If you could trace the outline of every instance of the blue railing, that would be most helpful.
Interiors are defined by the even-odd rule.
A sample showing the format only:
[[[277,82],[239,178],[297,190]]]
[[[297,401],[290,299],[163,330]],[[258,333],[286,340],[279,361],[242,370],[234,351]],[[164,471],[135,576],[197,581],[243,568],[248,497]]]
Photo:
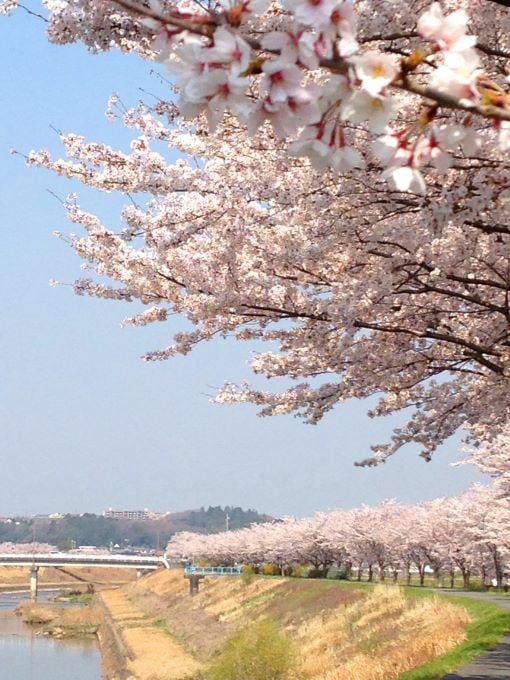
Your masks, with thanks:
[[[193,565],[188,565],[184,567],[185,576],[194,574],[198,575],[225,576],[237,576],[242,575],[243,565],[231,567],[217,567],[209,566],[201,567]]]

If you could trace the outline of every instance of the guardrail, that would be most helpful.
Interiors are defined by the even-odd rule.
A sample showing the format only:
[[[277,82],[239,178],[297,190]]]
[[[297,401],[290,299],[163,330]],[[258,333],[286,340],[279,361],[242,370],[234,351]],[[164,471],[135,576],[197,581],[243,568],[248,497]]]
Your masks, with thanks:
[[[242,574],[243,566],[225,567],[216,567],[210,566],[200,567],[192,565],[187,565],[184,569],[185,576],[194,575],[200,575],[207,576],[205,575],[218,576],[239,576]]]

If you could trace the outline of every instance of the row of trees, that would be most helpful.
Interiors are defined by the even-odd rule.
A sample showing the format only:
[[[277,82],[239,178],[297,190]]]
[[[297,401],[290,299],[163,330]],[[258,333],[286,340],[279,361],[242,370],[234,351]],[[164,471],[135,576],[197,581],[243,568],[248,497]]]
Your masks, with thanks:
[[[177,312],[193,326],[191,331],[176,334],[172,345],[146,355],[150,361],[188,353],[199,343],[222,337],[269,343],[269,351],[255,355],[251,368],[269,378],[289,377],[294,382],[272,392],[249,385],[224,385],[218,401],[258,403],[262,414],[297,413],[314,424],[339,403],[352,398],[380,397],[370,415],[406,414],[389,442],[377,445],[363,463],[378,463],[409,442],[418,444],[426,460],[454,431],[465,427],[473,440],[489,443],[507,427],[510,408],[510,230],[507,221],[510,196],[510,96],[507,76],[510,53],[508,0],[445,0],[440,4],[414,0],[316,0],[274,1],[77,0],[47,3],[49,39],[59,44],[79,40],[95,51],[119,47],[169,67],[180,102],[171,93],[127,111],[113,98],[109,113],[133,131],[132,149],[127,153],[73,134],[61,134],[66,156],[58,160],[45,151],[30,153],[28,162],[102,191],[130,194],[118,225],[108,226],[72,199],[67,204],[69,219],[83,231],[69,240],[92,274],[74,283],[77,294],[142,303],[146,310],[126,320],[135,326],[166,320]],[[19,3],[3,0],[0,9],[8,13]]]
[[[462,575],[464,586],[469,586],[471,576],[476,574],[484,584],[494,579],[500,587],[510,565],[510,541],[507,529],[510,522],[510,509],[507,501],[501,498],[494,486],[476,485],[459,497],[443,498],[415,505],[402,505],[394,501],[385,502],[378,506],[318,513],[310,518],[260,524],[241,530],[212,535],[202,535],[184,532],[173,536],[167,547],[167,554],[174,559],[188,558],[229,564],[239,562],[257,565],[268,563],[275,565],[280,574],[298,565],[312,565],[315,574],[324,575],[331,566],[342,568],[347,577],[360,579],[363,572],[371,581],[376,573],[380,580],[402,578],[409,584],[413,570],[419,575],[419,581],[423,586],[426,570],[432,570],[437,583],[443,575],[449,576],[452,584],[456,572]]]

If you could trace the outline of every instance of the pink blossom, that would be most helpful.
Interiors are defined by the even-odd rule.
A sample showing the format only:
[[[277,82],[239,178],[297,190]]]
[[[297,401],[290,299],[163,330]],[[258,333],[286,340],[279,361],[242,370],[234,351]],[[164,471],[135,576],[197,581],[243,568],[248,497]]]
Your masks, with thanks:
[[[408,192],[418,194],[425,195],[426,191],[424,179],[420,171],[416,168],[409,165],[396,166],[391,167],[384,171],[381,178],[389,181],[391,187],[398,191]]]
[[[264,63],[263,68],[263,75],[260,86],[262,91],[268,93],[270,98],[273,103],[286,101],[290,97],[294,97],[304,89],[302,85],[302,75],[300,69],[294,65],[285,65],[276,60],[271,60]]]
[[[301,63],[311,70],[318,69],[320,58],[329,57],[332,55],[332,50],[331,41],[326,41],[323,36],[317,36],[308,31],[300,30],[296,30],[296,32],[278,31],[274,31],[269,33],[263,38],[262,43],[263,48],[269,50],[279,50],[280,54],[278,59],[278,63],[287,64]]]
[[[366,90],[356,90],[342,105],[342,119],[350,121],[354,123],[361,123],[366,121],[368,129],[372,132],[379,133],[383,132],[391,120],[397,113],[397,107],[395,99],[390,96],[373,96]]]
[[[361,81],[362,86],[370,95],[375,96],[395,78],[398,72],[395,58],[391,55],[382,54],[375,51],[369,51],[360,55],[352,56],[349,61],[354,65],[356,74]]]
[[[328,23],[333,12],[338,4],[338,0],[284,0],[282,4],[294,14],[296,21],[307,26],[319,27]]]
[[[446,16],[443,15],[439,2],[434,2],[429,9],[420,16],[417,26],[418,31],[424,38],[435,41],[442,49],[454,51],[463,51],[474,46],[476,42],[476,36],[466,35],[468,17],[464,9],[458,10]]]
[[[225,27],[219,26],[214,33],[214,44],[211,49],[204,51],[204,58],[207,63],[217,63],[226,64],[234,74],[238,75],[247,69],[250,62],[251,53],[251,49],[247,43],[240,36],[233,33]]]

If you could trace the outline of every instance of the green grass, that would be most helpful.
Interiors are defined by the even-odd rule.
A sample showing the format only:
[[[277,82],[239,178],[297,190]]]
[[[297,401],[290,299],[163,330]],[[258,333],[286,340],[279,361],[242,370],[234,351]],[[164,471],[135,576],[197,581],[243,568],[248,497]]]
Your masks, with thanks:
[[[291,642],[272,619],[261,619],[238,631],[230,638],[211,666],[203,676],[208,680],[281,680],[287,678],[295,663],[295,651]]]
[[[92,600],[94,596],[92,593],[73,593],[69,594],[65,594],[57,596],[54,599],[55,602],[63,602],[75,604],[87,605],[91,604]]]
[[[169,635],[171,635],[167,622],[165,619],[159,619],[152,621],[151,625]]]

